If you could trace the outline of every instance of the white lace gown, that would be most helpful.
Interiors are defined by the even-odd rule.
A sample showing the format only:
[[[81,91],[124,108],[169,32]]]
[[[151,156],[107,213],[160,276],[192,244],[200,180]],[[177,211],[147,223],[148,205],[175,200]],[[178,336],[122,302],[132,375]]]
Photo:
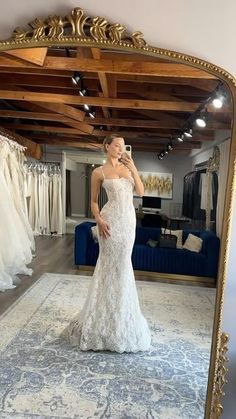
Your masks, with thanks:
[[[147,322],[142,313],[140,308],[131,259],[131,255],[135,237],[136,216],[133,201],[134,180],[130,177],[126,178],[122,177],[117,179],[104,179],[103,184],[108,196],[108,201],[101,211],[102,218],[106,221],[110,228],[110,237],[106,239],[98,236],[99,242],[99,255],[84,307],[68,327],[67,331],[71,345],[78,347],[82,350],[108,350],[118,352],[136,352],[149,350],[151,342],[151,334]]]
[[[0,292],[15,287],[15,281],[17,281],[17,274],[21,274],[32,275],[32,269],[28,269],[26,265],[30,263],[32,259],[32,254],[31,250],[32,244],[29,238],[28,233],[25,227],[24,222],[20,217],[18,212],[15,206],[14,199],[12,195],[14,188],[9,186],[11,182],[11,178],[8,165],[7,163],[9,158],[11,158],[11,151],[9,145],[6,143],[2,143],[0,149]]]

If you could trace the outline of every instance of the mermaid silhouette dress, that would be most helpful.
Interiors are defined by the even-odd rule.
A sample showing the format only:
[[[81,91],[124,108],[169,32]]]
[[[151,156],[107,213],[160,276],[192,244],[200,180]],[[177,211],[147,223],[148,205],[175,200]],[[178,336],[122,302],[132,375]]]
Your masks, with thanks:
[[[101,166],[103,177],[103,185],[108,197],[108,201],[101,210],[101,215],[110,228],[110,238],[104,238],[98,235],[99,247],[99,255],[84,306],[77,316],[73,319],[67,329],[68,337],[71,344],[78,347],[82,350],[106,350],[118,352],[136,352],[149,350],[151,342],[151,336],[147,321],[141,312],[131,259],[131,255],[135,237],[136,216],[133,201],[134,180],[131,176],[112,179],[105,177]]]

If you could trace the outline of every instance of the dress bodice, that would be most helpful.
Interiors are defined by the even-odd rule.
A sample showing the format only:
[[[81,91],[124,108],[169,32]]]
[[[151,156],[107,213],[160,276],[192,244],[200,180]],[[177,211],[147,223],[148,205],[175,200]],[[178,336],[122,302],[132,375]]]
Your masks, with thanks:
[[[108,201],[107,205],[115,207],[117,209],[127,209],[133,207],[133,199],[134,181],[132,177],[109,178],[105,178],[102,185],[106,192],[107,193]]]

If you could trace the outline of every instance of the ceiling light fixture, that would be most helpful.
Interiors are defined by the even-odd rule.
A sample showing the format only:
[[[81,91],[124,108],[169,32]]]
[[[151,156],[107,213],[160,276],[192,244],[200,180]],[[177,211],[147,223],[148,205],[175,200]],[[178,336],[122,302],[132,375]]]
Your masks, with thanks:
[[[167,149],[168,151],[172,151],[173,150],[173,146],[172,143],[168,143],[167,145]]]
[[[177,139],[179,140],[177,141],[183,142],[184,140],[184,136],[185,135],[181,134],[179,135],[178,135]]]
[[[192,128],[187,128],[189,129],[184,130],[184,135],[188,138],[192,138],[193,134],[193,132]]]
[[[196,118],[196,123],[198,127],[205,128],[206,126],[206,119],[205,115],[201,114]]]
[[[80,96],[86,96],[88,93],[87,89],[83,88],[84,89],[80,89],[79,92]]]
[[[80,83],[83,77],[83,75],[81,73],[77,72],[75,72],[72,77],[71,79],[72,79],[73,84],[77,85],[78,84]]]
[[[95,112],[94,111],[90,111],[89,114],[89,115],[91,118],[95,118]]]
[[[214,98],[212,102],[214,107],[218,109],[222,108],[223,104],[223,96],[218,96]]]

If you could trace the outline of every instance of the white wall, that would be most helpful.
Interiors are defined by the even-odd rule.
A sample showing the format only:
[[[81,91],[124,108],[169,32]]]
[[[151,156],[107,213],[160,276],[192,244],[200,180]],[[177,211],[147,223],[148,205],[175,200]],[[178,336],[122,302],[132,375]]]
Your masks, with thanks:
[[[57,13],[67,13],[70,8],[80,6],[93,15],[105,16],[110,20],[125,25],[132,31],[141,30],[146,40],[153,45],[190,54],[209,61],[224,68],[236,76],[236,57],[235,50],[236,28],[235,22],[236,8],[236,0],[228,0],[224,1],[218,0],[180,0],[176,1],[170,0],[149,0],[145,3],[141,0],[120,0],[116,2],[108,0],[69,0],[22,0],[17,8],[15,0],[10,0],[1,3],[0,26],[0,37],[9,37],[15,27],[24,25],[37,16],[44,16]],[[235,350],[236,346],[235,325],[235,311],[230,302],[236,301],[235,276],[236,240],[236,223],[233,222],[230,244],[229,261],[224,314],[224,330],[232,335],[229,346],[229,365],[230,371],[229,382],[225,390],[227,395],[223,400],[224,412],[223,419],[234,419],[236,410],[235,397],[236,358]],[[236,218],[236,207],[234,207],[233,218]]]
[[[183,181],[184,175],[190,171],[192,167],[192,159],[186,156],[187,157],[171,154],[170,154],[162,160],[157,159],[157,153],[138,152],[134,152],[133,156],[136,166],[139,171],[169,173],[173,174],[173,200],[162,200],[162,205],[161,212],[169,216],[169,208],[170,202],[181,203],[183,199]]]
[[[80,6],[90,15],[104,16],[109,20],[123,24],[131,31],[142,31],[147,42],[152,45],[175,50],[199,57],[217,64],[236,75],[236,57],[233,52],[235,48],[236,30],[235,20],[236,8],[236,0],[227,0],[223,2],[219,0],[180,0],[176,1],[170,0],[147,0],[144,4],[143,0],[120,0],[116,2],[108,0],[20,0],[20,6],[16,6],[16,0],[1,1],[0,32],[0,37],[9,37],[16,26],[24,26],[36,17],[43,17],[52,14],[67,14],[70,9]]]

